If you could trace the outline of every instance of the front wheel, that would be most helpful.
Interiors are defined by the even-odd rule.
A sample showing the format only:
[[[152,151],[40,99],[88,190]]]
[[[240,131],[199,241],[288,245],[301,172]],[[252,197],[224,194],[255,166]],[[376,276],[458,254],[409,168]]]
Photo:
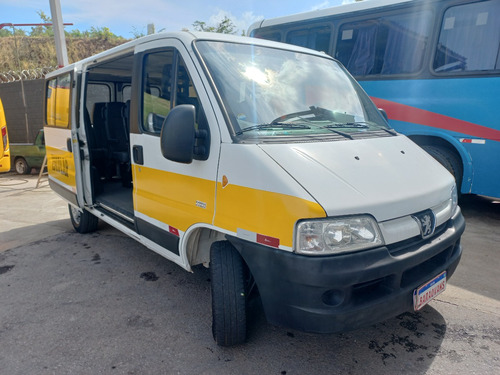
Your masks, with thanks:
[[[452,174],[455,179],[457,187],[457,191],[460,193],[461,184],[462,182],[463,172],[462,163],[459,156],[445,148],[436,146],[424,145],[421,147],[437,161],[441,164]]]
[[[23,175],[28,174],[31,170],[27,162],[24,158],[21,157],[16,159],[14,164],[15,166],[15,170],[18,174]]]
[[[220,241],[212,243],[210,254],[210,267],[212,302],[212,328],[213,336],[217,344],[221,346],[230,346],[240,344],[244,342],[246,338],[247,305],[246,280],[247,268],[241,256],[235,248],[227,241]]]
[[[90,213],[86,210],[82,210],[71,205],[68,205],[69,207],[70,218],[73,226],[76,231],[82,234],[92,232],[96,230],[98,225],[98,218]]]

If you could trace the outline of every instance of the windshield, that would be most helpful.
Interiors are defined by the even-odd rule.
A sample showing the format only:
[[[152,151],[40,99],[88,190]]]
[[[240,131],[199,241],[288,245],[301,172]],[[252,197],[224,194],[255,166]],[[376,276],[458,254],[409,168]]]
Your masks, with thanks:
[[[242,44],[210,41],[198,41],[196,45],[208,69],[215,84],[231,123],[233,135],[248,138],[293,136],[300,137],[314,135],[340,134],[345,135],[389,128],[384,119],[367,96],[358,85],[337,62],[329,58],[273,48]]]

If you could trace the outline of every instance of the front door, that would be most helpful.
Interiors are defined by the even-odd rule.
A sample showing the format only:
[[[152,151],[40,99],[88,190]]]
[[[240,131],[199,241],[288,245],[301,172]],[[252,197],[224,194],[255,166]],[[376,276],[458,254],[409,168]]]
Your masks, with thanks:
[[[214,216],[218,147],[212,147],[219,142],[219,133],[207,125],[215,123],[214,115],[208,111],[208,97],[198,95],[205,92],[199,76],[191,60],[183,58],[184,46],[174,39],[171,47],[142,52],[137,55],[136,60],[137,67],[140,71],[140,83],[133,86],[132,103],[137,94],[136,108],[132,107],[131,116],[131,129],[132,169],[134,192],[134,212],[137,230],[149,243],[151,247],[160,246],[156,250],[166,257],[181,263],[185,263],[180,252],[180,243],[188,230],[199,225],[205,226],[212,224]],[[165,159],[162,155],[160,147],[160,135],[163,122],[173,107],[182,104],[190,104],[195,107],[197,127],[208,131],[212,146],[207,160],[194,160],[189,164],[178,163]]]

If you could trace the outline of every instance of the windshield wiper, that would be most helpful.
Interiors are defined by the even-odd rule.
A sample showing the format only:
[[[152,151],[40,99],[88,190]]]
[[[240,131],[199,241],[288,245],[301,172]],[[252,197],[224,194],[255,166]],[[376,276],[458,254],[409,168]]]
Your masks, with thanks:
[[[369,128],[369,125],[364,124],[366,123],[355,122],[352,122],[348,123],[339,123],[322,126],[325,128],[329,128],[329,129],[333,128],[337,129],[338,128],[357,128],[364,129]]]
[[[310,127],[306,125],[302,124],[287,123],[279,122],[275,122],[277,121],[266,124],[261,124],[248,127],[244,128],[234,134],[239,135],[240,135],[244,133],[245,132],[254,130],[277,129],[283,130],[286,129],[310,129]]]
[[[365,129],[371,127],[368,125],[374,125],[374,124],[369,123],[365,122],[357,122],[353,123],[350,123],[334,124],[322,126],[325,128],[332,129],[332,128],[336,129],[343,128],[356,128]],[[395,136],[399,134],[391,128],[387,128],[379,125],[375,125],[377,127],[376,128]]]
[[[330,110],[323,108],[314,106],[310,106],[308,110],[297,112],[286,114],[279,117],[270,122],[272,124],[276,124],[283,123],[283,121],[295,118],[299,118],[302,120],[309,121],[309,119],[301,117],[304,116],[312,115],[318,120],[332,120],[334,114]]]
[[[398,134],[395,130],[383,127],[381,127],[382,130],[392,135],[397,136]]]

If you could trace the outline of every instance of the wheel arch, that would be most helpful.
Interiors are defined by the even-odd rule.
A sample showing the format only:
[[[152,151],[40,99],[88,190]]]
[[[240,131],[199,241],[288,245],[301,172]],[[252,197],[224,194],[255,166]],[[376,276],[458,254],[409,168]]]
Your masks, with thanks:
[[[207,225],[200,225],[189,228],[186,232],[180,246],[181,253],[186,265],[190,268],[201,263],[208,267],[210,260],[210,248],[212,244],[217,241],[225,240],[225,233],[222,232],[217,228]]]
[[[469,191],[472,181],[472,161],[469,154],[457,139],[445,134],[435,135],[437,134],[407,134],[407,137],[421,147],[426,146],[432,146],[444,149],[456,156],[461,163],[462,171],[461,191],[465,193]]]

